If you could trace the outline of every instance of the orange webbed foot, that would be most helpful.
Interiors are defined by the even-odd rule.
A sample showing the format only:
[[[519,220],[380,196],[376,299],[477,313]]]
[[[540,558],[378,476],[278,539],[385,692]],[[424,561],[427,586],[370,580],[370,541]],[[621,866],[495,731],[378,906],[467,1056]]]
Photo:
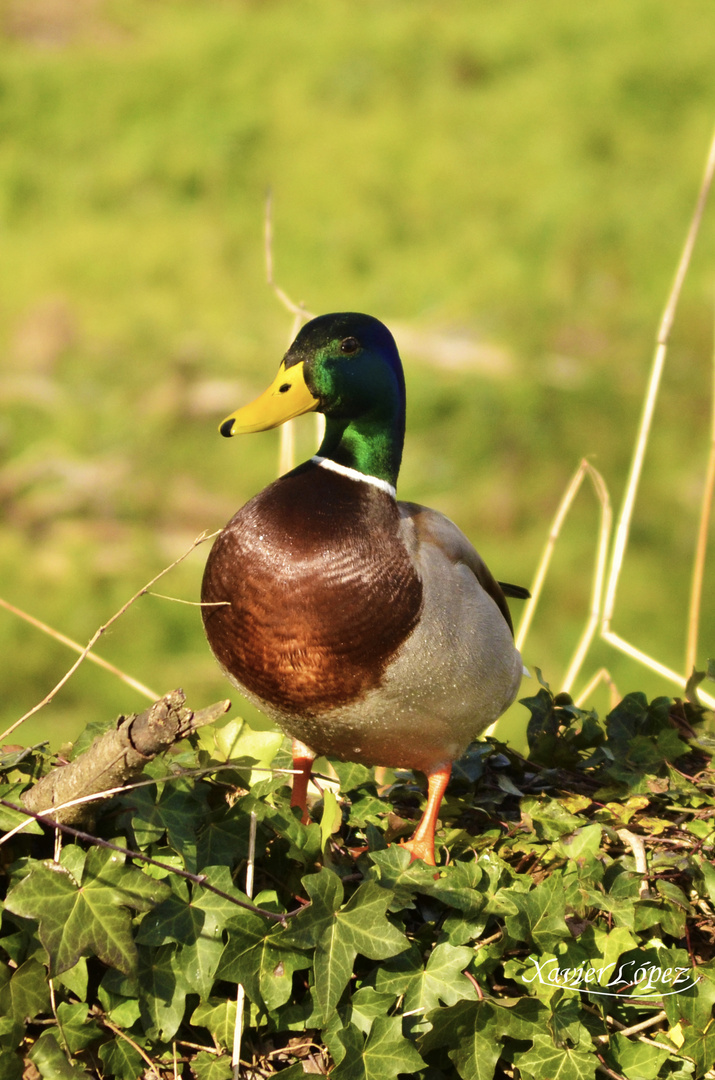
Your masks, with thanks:
[[[409,851],[411,862],[420,859],[430,866],[436,866],[434,846],[434,838],[426,838],[421,841],[414,837],[411,840],[401,841],[399,845]]]
[[[442,800],[451,775],[451,762],[445,765],[439,765],[428,773],[428,795],[427,804],[423,816],[413,837],[401,844],[411,853],[411,861],[422,859],[428,866],[436,866],[434,843],[434,835]]]

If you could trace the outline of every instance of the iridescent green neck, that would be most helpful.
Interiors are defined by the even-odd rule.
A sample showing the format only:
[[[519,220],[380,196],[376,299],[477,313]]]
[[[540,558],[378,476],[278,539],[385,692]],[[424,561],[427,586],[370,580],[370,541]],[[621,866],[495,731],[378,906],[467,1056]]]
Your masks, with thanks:
[[[326,432],[318,454],[369,476],[378,477],[395,487],[400,467],[404,438],[404,415],[387,419],[383,416],[368,416],[355,420],[326,416]]]

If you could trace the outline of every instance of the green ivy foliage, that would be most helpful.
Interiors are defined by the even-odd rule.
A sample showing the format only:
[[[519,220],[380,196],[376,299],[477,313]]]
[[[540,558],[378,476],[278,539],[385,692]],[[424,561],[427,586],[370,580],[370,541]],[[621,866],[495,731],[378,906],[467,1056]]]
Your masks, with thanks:
[[[715,775],[703,711],[694,703],[629,694],[603,721],[544,686],[524,703],[530,711],[528,760],[491,739],[474,744],[456,767],[442,808],[439,868],[412,861],[398,841],[413,829],[424,793],[412,774],[394,774],[386,789],[366,767],[333,761],[339,785],[317,778],[323,792],[306,827],[289,805],[289,753],[280,735],[254,732],[239,721],[204,730],[166,757],[146,766],[146,782],[101,805],[94,833],[104,846],[65,834],[61,849],[35,822],[3,844],[3,911],[0,929],[0,1079],[101,1077],[133,1080],[144,1075],[220,1080],[230,1077],[238,984],[246,994],[242,1056],[248,1075],[295,1077],[322,1070],[338,1080],[393,1080],[401,1074],[431,1080],[589,1080],[598,1075],[635,1080],[709,1078],[715,1063],[715,812]],[[0,824],[7,832],[23,819],[11,806],[52,764],[41,747],[1,759]],[[256,823],[255,896],[244,892],[252,815]]]

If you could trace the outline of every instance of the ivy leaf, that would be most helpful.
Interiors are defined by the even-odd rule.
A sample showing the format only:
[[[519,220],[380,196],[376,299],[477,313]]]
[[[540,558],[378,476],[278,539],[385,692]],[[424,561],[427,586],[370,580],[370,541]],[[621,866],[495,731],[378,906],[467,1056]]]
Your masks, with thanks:
[[[556,1044],[561,1045],[568,1042],[573,1045],[578,1045],[582,1038],[589,1039],[589,1033],[581,1022],[581,1003],[576,997],[563,995],[558,992],[552,996],[549,1004],[552,1011],[549,1023],[549,1029]]]
[[[407,962],[401,966],[402,955],[380,967],[376,977],[376,989],[381,992],[390,991],[404,995],[403,1012],[428,1012],[438,1007],[440,1001],[446,1005],[453,1005],[459,1000],[476,998],[476,992],[473,985],[462,972],[474,958],[474,951],[470,948],[441,943],[432,950],[426,965],[422,966],[417,949],[407,954]]]
[[[537,837],[542,840],[553,841],[572,833],[583,825],[583,820],[568,811],[558,800],[528,797],[522,800],[521,807],[522,815],[527,822],[531,822]]]
[[[323,851],[341,820],[342,812],[339,803],[332,789],[326,788],[324,793],[323,802],[323,811],[320,823],[321,845]]]
[[[474,915],[481,911],[486,902],[481,890],[484,885],[485,873],[476,861],[455,864],[442,869],[436,881],[433,870],[420,861],[411,862],[410,854],[405,848],[393,844],[387,850],[370,852],[370,858],[376,870],[380,883],[394,892],[394,898],[389,907],[395,911],[414,906],[414,895],[415,891],[438,899],[449,907]]]
[[[225,808],[220,809],[206,816],[198,837],[198,867],[203,873],[203,867],[222,864],[231,865],[249,856],[250,815],[242,813],[227,814]]]
[[[602,827],[598,823],[578,828],[572,835],[563,837],[555,846],[558,851],[569,859],[574,860],[582,860],[597,854],[601,843]]]
[[[36,1067],[40,1075],[47,1080],[91,1080],[91,1075],[79,1065],[71,1064],[51,1031],[45,1031],[37,1040],[27,1055]]]
[[[381,1017],[375,1019],[366,1040],[353,1023],[335,1033],[335,1037],[343,1046],[345,1053],[340,1063],[332,1070],[331,1077],[335,1080],[394,1080],[401,1073],[412,1075],[424,1068],[424,1062],[413,1043],[403,1036],[401,1017]]]
[[[670,1056],[669,1052],[653,1044],[633,1040],[619,1034],[614,1034],[610,1036],[607,1056],[612,1067],[626,1076],[631,1080],[654,1080],[663,1064]]]
[[[69,1050],[73,1054],[88,1046],[102,1035],[102,1030],[98,1024],[89,1018],[89,1008],[87,1004],[82,1002],[75,1004],[60,1002],[57,1007],[57,1014],[60,1032]]]
[[[284,735],[273,729],[257,730],[245,724],[238,730],[236,721],[229,721],[226,725],[213,729],[219,760],[230,761],[234,767],[245,767],[249,787],[253,788],[256,783],[266,779],[265,769],[272,764],[284,741]]]
[[[423,1054],[427,1055],[437,1048],[445,1046],[452,1047],[448,1052],[462,1080],[490,1080],[494,1075],[496,1064],[503,1049],[499,1038],[508,1032],[511,1018],[508,1010],[498,1009],[491,1001],[462,1001],[447,1009],[437,1009],[427,1014],[426,1019],[432,1028],[418,1039],[418,1043]]]
[[[20,1045],[25,1036],[25,1023],[15,1019],[11,1016],[0,1016],[0,1066],[4,1056],[4,1052],[11,1051]],[[2,1080],[2,1073],[0,1069],[0,1080]]]
[[[592,955],[600,954],[603,962],[596,965],[604,970],[604,977],[598,981],[603,987],[617,972],[617,962],[621,955],[636,947],[637,941],[626,927],[621,926],[614,928],[608,932],[591,928],[587,932],[587,939],[580,939],[586,949],[591,940],[594,942],[594,951]]]
[[[201,733],[201,742],[213,742],[213,747],[218,753],[219,760],[226,762],[231,762],[242,754],[238,747],[240,735],[245,723],[239,716],[230,719],[219,727],[212,725],[208,730]]]
[[[392,890],[393,896],[390,907],[396,911],[414,906],[414,891],[428,892],[434,882],[434,870],[430,869],[420,860],[412,861],[408,850],[395,844],[382,851],[371,851],[369,857],[376,869],[380,883],[387,889]]]
[[[361,764],[335,761],[331,763],[339,779],[341,793],[346,795],[367,784],[374,784],[374,775],[372,770]]]
[[[166,784],[158,802],[158,809],[170,846],[183,857],[187,871],[196,872],[197,866],[197,852],[196,837],[197,829],[207,811],[205,790],[203,786],[191,785],[190,780],[174,781],[170,784]]]
[[[118,970],[109,968],[106,972],[96,992],[99,1000],[112,1022],[124,1028],[130,1028],[140,1017],[140,1008],[138,998],[139,990],[136,980],[122,975]]]
[[[671,987],[676,992],[664,997],[663,1004],[671,1027],[680,1023],[684,1034],[691,1040],[692,1050],[682,1051],[694,1057],[702,1055],[704,1045],[703,1032],[715,1034],[712,1024],[712,1010],[715,1003],[715,963],[711,962],[693,970],[687,953],[683,950],[664,950],[659,953],[658,962],[662,968],[671,967],[675,977]],[[705,1071],[712,1067],[712,1062],[715,1058],[715,1049],[711,1061]],[[699,980],[695,986],[687,986],[695,980]],[[684,990],[678,993],[680,986]],[[676,976],[676,968],[680,969]]]
[[[250,999],[268,1012],[278,1008],[290,998],[293,971],[309,968],[312,962],[305,952],[292,948],[284,933],[255,914],[244,912],[240,920],[232,923],[228,940],[216,973],[219,978],[243,984]]]
[[[680,1052],[696,1061],[696,1076],[703,1076],[710,1070],[715,1059],[715,1029],[705,1031],[699,1028],[684,1029],[684,1041]]]
[[[188,900],[188,890],[184,888],[184,882],[178,885],[175,878],[171,888],[181,890],[185,895],[178,895],[174,891],[143,919],[136,935],[136,943],[156,947],[171,941],[177,943],[194,941],[202,929],[204,919],[203,912],[197,912]]]
[[[167,893],[169,887],[150,878],[135,868],[123,866],[123,856],[109,850],[94,847],[88,852],[81,885],[62,867],[52,863],[36,863],[28,874],[11,890],[6,899],[6,907],[15,914],[38,920],[40,938],[50,958],[50,975],[54,976],[73,967],[82,956],[95,955],[108,965],[129,974],[136,966],[136,947],[132,938],[129,906],[145,911]]]
[[[88,985],[88,976],[87,963],[86,959],[82,958],[74,966],[58,976],[58,981],[64,986],[80,1001],[86,1000]]]
[[[361,1030],[364,1034],[368,1034],[376,1017],[385,1017],[390,1009],[395,1003],[397,995],[390,993],[380,993],[368,985],[352,994],[347,1012],[347,1019]]]
[[[219,1056],[203,1051],[195,1056],[191,1062],[191,1070],[197,1080],[230,1080],[233,1074],[230,1055]]]
[[[516,941],[533,942],[543,952],[553,951],[560,942],[571,937],[565,922],[565,901],[560,872],[554,872],[551,876],[526,893],[510,889],[508,894],[518,909],[518,915],[506,915],[505,921],[508,932]]]
[[[212,998],[198,1005],[191,1017],[191,1025],[205,1027],[218,1044],[226,1049],[232,1046],[235,1026],[237,1006],[235,996],[231,999],[224,999]]]
[[[0,1055],[0,1080],[22,1080],[26,1074],[23,1060],[15,1053],[13,1053],[11,1048],[7,1050],[3,1045],[3,1051]],[[21,1041],[24,1034],[24,1026],[22,1027],[22,1034],[17,1042]],[[2,1025],[3,1021],[0,1017],[0,1028]]]
[[[482,911],[486,903],[486,891],[487,875],[475,860],[468,862],[457,862],[446,868],[427,890],[429,895],[439,900],[449,908],[461,911],[466,915],[474,917]]]
[[[312,994],[325,1021],[335,1007],[352,973],[355,958],[358,953],[375,960],[385,959],[408,948],[407,938],[384,917],[393,894],[372,881],[363,882],[346,904],[342,905],[343,886],[336,874],[323,867],[319,873],[305,878],[303,884],[312,901],[311,907],[296,917],[286,931],[282,932],[286,940],[305,947],[315,943],[315,983]]]
[[[580,1049],[581,1044],[573,1049],[566,1046],[556,1046],[549,1034],[539,1033],[533,1036],[533,1044],[531,1050],[514,1053],[514,1062],[518,1067],[523,1077],[533,1080],[593,1080],[599,1063],[591,1047],[588,1051]]]
[[[224,946],[222,931],[231,918],[235,918],[237,909],[229,900],[201,886],[194,886],[190,901],[186,887],[182,882],[174,886],[182,895],[172,894],[144,918],[136,938],[137,943],[158,946],[172,940],[179,945],[179,964],[190,989],[198,993],[202,1000],[210,994],[216,971]],[[234,887],[228,866],[205,867],[204,873],[210,884],[228,894],[244,901],[248,899]]]
[[[155,949],[141,949],[138,974],[139,992],[139,1001],[142,1019],[148,1037],[167,1042],[174,1036],[183,1019],[187,987],[181,978],[176,950],[169,944]]]
[[[42,834],[43,828],[39,821],[32,819],[28,820],[27,815],[19,810],[15,810],[3,805],[0,808],[0,833],[4,833],[9,831],[22,823],[26,822],[22,832],[30,834]],[[0,798],[21,807],[21,794],[26,786],[23,782],[15,784],[0,784]]]
[[[12,977],[0,988],[0,1015],[13,1017],[22,1022],[26,1018],[33,1019],[38,1015],[50,1012],[50,999],[45,967],[32,957],[14,971]]]
[[[123,1080],[134,1080],[144,1074],[145,1062],[137,1050],[124,1039],[117,1038],[102,1044],[98,1051],[99,1057],[105,1067],[107,1073]]]

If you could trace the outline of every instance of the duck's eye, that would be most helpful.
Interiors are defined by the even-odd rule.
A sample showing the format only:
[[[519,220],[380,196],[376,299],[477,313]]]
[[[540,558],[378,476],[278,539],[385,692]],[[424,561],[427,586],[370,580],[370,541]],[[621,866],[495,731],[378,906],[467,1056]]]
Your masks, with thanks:
[[[351,354],[356,352],[360,347],[359,341],[353,337],[347,337],[340,342],[340,351],[345,354]]]
[[[286,393],[291,387],[291,383],[283,383],[279,388],[278,393],[282,394]]]

